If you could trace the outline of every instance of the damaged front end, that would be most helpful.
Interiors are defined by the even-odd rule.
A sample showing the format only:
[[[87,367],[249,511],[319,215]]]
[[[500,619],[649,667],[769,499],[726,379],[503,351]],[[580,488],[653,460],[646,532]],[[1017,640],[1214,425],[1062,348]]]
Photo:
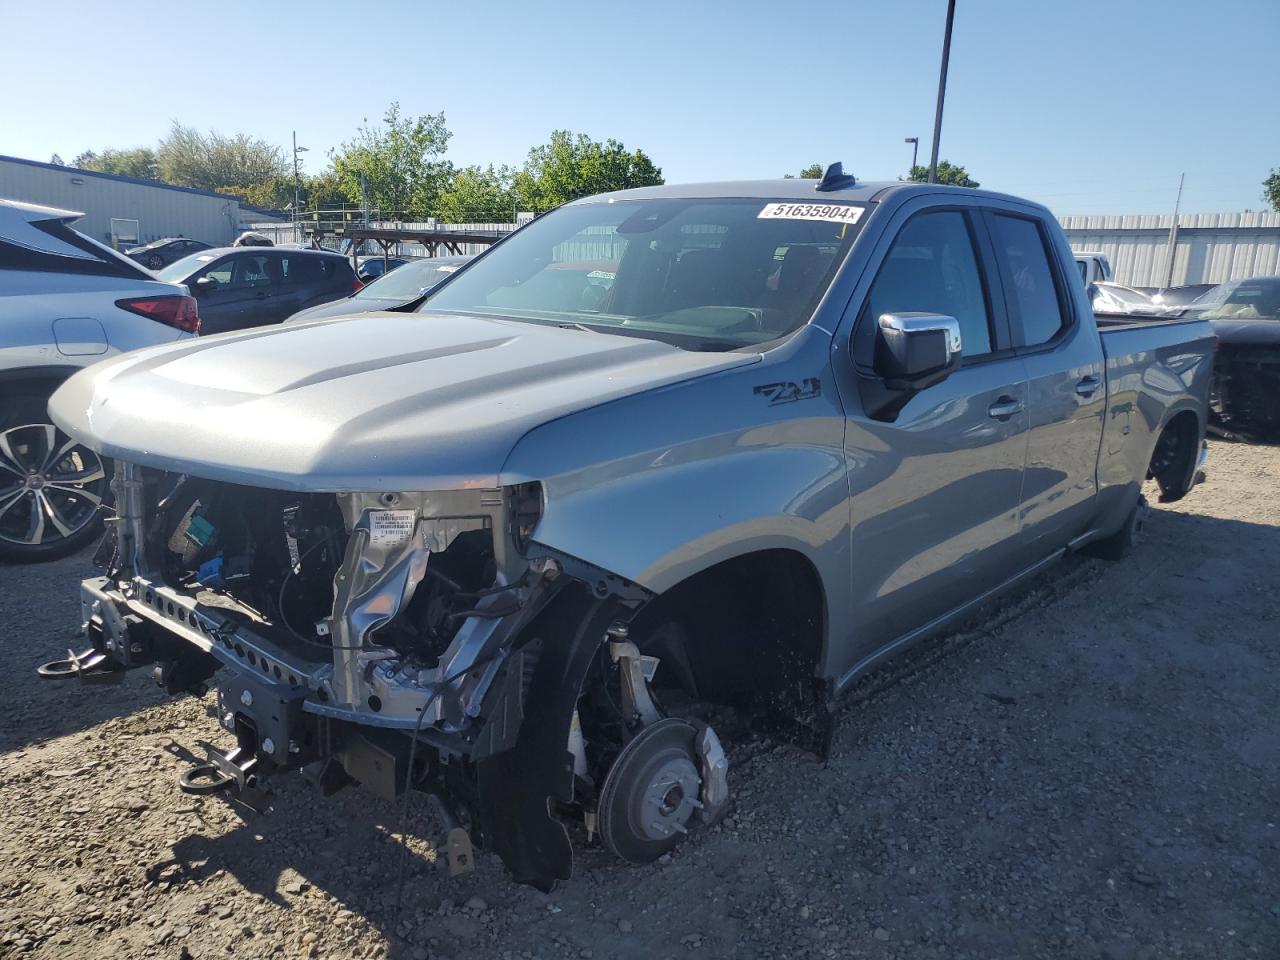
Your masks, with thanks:
[[[181,786],[191,792],[226,792],[252,804],[277,772],[300,770],[327,791],[356,781],[389,800],[412,788],[435,795],[445,815],[452,869],[471,867],[470,840],[499,854],[517,879],[546,889],[572,871],[569,827],[577,823],[627,860],[649,860],[672,848],[696,818],[714,818],[727,801],[726,762],[715,733],[704,724],[663,716],[647,690],[655,664],[626,639],[627,624],[651,597],[640,587],[536,544],[531,538],[542,506],[539,485],[426,493],[302,493],[235,485],[118,463],[113,485],[117,505],[104,576],[84,581],[80,592],[89,649],[41,669],[42,674],[101,681],[146,664],[169,693],[204,694],[216,675],[218,719],[237,744],[182,775]]]

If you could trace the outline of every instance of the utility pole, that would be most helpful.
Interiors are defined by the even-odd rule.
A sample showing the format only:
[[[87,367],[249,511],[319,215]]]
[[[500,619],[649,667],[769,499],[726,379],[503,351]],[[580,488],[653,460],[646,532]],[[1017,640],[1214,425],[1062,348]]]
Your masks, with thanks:
[[[294,242],[300,241],[299,230],[299,215],[300,189],[299,166],[299,154],[308,150],[305,146],[300,148],[297,143],[296,130],[292,133],[293,151],[294,185],[293,222]]]
[[[928,183],[936,183],[942,120],[955,8],[955,0],[948,0],[947,14],[934,126],[931,159],[928,177]]]
[[[911,169],[908,173],[913,172],[918,164],[918,151],[919,137],[906,137],[903,142],[912,144],[913,149]]]
[[[1172,223],[1169,232],[1166,281],[1163,289],[1167,290],[1172,284],[1174,270],[1180,206],[1180,202],[1185,178],[1185,172],[1180,175],[1179,184]]]

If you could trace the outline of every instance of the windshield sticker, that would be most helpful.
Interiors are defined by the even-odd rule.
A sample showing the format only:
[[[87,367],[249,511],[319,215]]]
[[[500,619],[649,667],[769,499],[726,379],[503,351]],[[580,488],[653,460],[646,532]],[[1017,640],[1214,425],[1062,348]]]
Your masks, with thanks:
[[[412,536],[416,519],[416,510],[377,510],[369,512],[370,545],[375,547],[394,548],[407,543]]]
[[[839,204],[781,203],[770,203],[765,206],[758,215],[757,219],[789,219],[819,221],[847,224],[854,224],[858,223],[864,211],[864,207],[859,207]]]

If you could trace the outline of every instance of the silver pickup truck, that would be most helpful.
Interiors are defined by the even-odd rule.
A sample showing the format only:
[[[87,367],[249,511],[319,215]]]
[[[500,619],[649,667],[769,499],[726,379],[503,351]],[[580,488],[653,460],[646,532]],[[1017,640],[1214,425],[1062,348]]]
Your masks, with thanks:
[[[455,868],[466,864],[471,840],[500,855],[516,879],[546,888],[571,872],[573,831],[636,863],[656,859],[729,802],[726,755],[702,705],[722,704],[821,753],[829,739],[833,701],[875,665],[1074,549],[1122,556],[1142,523],[1145,479],[1173,501],[1196,482],[1214,341],[1207,322],[1123,323],[1100,331],[1062,232],[1044,207],[990,192],[904,183],[857,183],[834,167],[824,179],[655,187],[581,199],[540,217],[455,273],[414,313],[382,313],[251,330],[136,352],[75,375],[50,401],[54,421],[73,438],[115,461],[115,515],[102,557],[107,574],[81,584],[86,649],[42,672],[91,679],[147,663],[168,691],[203,693],[216,676],[218,717],[237,745],[182,775],[183,789],[252,797],[272,774],[298,768],[326,790],[355,781],[389,798],[423,790],[440,800]]]

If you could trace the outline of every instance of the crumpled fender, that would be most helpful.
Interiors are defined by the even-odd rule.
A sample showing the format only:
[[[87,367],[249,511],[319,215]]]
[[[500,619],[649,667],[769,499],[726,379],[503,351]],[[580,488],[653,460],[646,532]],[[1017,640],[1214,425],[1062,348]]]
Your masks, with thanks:
[[[626,614],[626,601],[617,595],[597,596],[584,583],[575,583],[561,591],[543,617],[529,627],[533,638],[521,649],[537,659],[523,702],[523,717],[514,747],[484,758],[477,763],[478,812],[484,844],[499,855],[516,880],[544,891],[572,875],[573,851],[567,827],[554,813],[557,802],[570,802],[574,795],[573,755],[567,749],[570,725],[583,685],[609,624]]]

